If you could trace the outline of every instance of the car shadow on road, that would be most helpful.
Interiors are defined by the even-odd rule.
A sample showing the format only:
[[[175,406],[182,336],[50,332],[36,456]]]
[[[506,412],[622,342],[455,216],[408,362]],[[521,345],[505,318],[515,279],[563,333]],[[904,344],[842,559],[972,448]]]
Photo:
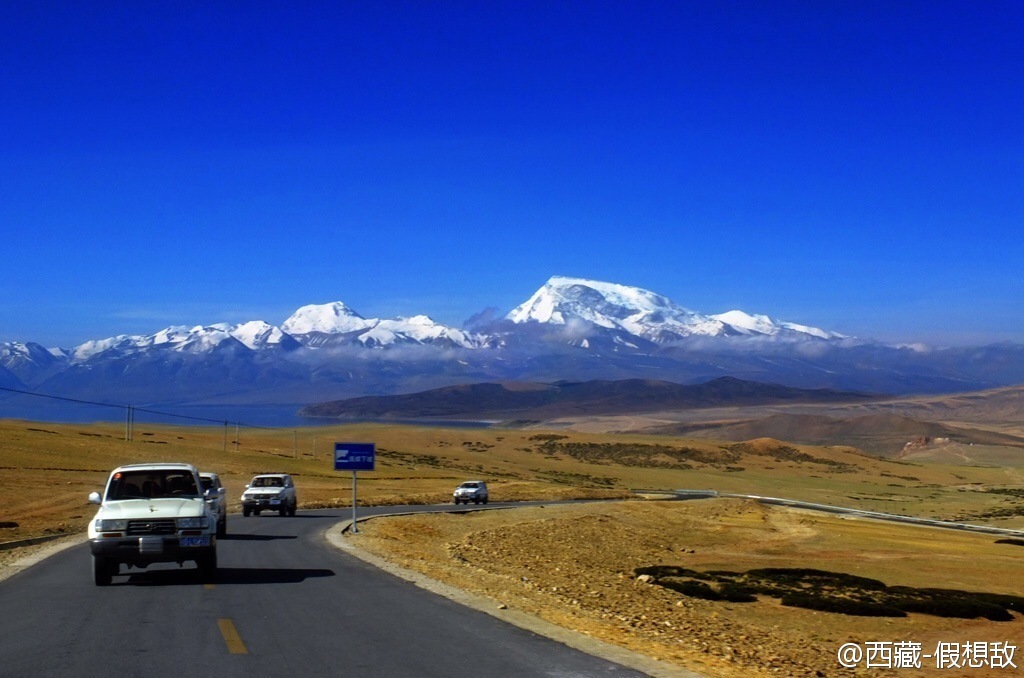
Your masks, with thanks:
[[[265,511],[266,515],[255,515],[251,516],[251,519],[257,519],[266,517],[273,518],[282,518],[295,519],[302,518],[309,519],[340,518],[343,516],[333,514],[307,513],[305,514],[300,512],[292,516],[280,516],[277,511]],[[243,516],[241,520],[249,520],[250,516]]]
[[[216,584],[221,585],[299,583],[309,578],[314,578],[335,576],[335,572],[329,569],[311,568],[225,568],[218,568]]]
[[[126,581],[121,582],[119,577],[115,576],[114,585],[153,586],[169,586],[194,585],[202,583],[220,585],[284,584],[293,583],[300,583],[309,578],[314,578],[335,576],[335,571],[327,569],[291,568],[230,568],[220,567],[213,582],[204,582],[197,569],[151,570],[130,573]]]

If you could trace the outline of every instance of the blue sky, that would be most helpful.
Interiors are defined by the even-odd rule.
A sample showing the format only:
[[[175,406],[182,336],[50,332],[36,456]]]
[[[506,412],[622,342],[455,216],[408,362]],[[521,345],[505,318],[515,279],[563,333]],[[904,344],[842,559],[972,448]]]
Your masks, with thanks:
[[[1019,229],[1024,206],[1024,5],[1014,2],[547,2],[7,2],[0,4],[0,263],[0,340],[67,346],[120,333],[151,333],[169,325],[262,320],[278,324],[301,305],[341,300],[369,318],[424,313],[454,326],[488,305],[508,311],[556,274],[642,286],[704,313],[738,309],[863,337],[948,344],[1024,341],[1024,249]]]

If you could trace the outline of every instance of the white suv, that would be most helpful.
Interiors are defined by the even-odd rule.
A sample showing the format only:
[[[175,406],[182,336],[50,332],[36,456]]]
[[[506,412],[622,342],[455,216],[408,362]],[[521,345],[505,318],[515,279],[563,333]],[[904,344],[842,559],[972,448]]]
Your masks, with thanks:
[[[120,565],[143,568],[153,563],[195,561],[204,580],[211,583],[217,572],[216,537],[217,519],[207,502],[196,467],[182,463],[150,463],[120,466],[111,473],[103,495],[93,491],[89,496],[89,502],[100,505],[96,515],[88,526],[88,537],[92,554],[94,582],[98,587],[111,584],[113,576],[119,574]]]
[[[227,530],[226,522],[227,510],[227,491],[221,482],[218,474],[209,472],[200,472],[200,479],[206,499],[217,519],[217,537],[222,538],[226,536]]]
[[[471,501],[477,504],[487,504],[489,499],[487,486],[484,481],[475,480],[473,481],[467,481],[458,486],[453,493],[453,500],[456,505],[463,503],[467,504]]]
[[[258,516],[264,510],[277,510],[280,516],[290,515],[294,516],[297,509],[297,499],[294,484],[290,475],[286,474],[262,474],[254,477],[246,487],[241,497],[243,516],[248,516],[252,513]]]

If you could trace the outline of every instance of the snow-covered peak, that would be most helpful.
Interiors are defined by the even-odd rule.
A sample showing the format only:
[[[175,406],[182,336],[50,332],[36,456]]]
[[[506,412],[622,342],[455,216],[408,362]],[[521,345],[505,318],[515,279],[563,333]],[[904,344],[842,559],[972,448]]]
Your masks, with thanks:
[[[620,331],[658,343],[671,342],[689,336],[761,336],[793,338],[843,339],[844,335],[794,323],[776,321],[766,315],[752,314],[737,310],[715,315],[705,315],[682,306],[663,296],[641,288],[578,278],[554,276],[528,300],[507,315],[506,319],[516,323],[535,323],[563,325],[581,321],[602,328]]]
[[[279,328],[262,321],[251,321],[233,327],[228,331],[232,336],[247,347],[254,350],[270,346],[279,346],[286,343],[291,344],[294,340]]]
[[[123,351],[135,349],[148,344],[152,344],[153,337],[148,338],[140,335],[118,335],[110,338],[88,341],[74,348],[71,353],[73,359],[79,361],[87,360],[95,356],[111,350]]]
[[[767,315],[757,314],[752,315],[739,310],[734,310],[710,316],[729,325],[742,334],[759,334],[772,335],[777,334],[780,329],[780,325],[776,323]]]
[[[809,335],[824,339],[848,339],[849,336],[837,332],[824,330],[814,327],[788,322],[781,322],[780,324],[783,328],[795,332]]]
[[[187,326],[180,325],[178,326],[171,326],[164,329],[147,338],[143,338],[144,342],[150,345],[157,346],[168,344],[175,345],[187,340],[192,332]]]
[[[798,335],[806,335],[822,339],[842,339],[847,337],[839,333],[827,331],[814,327],[789,322],[777,321],[766,315],[752,315],[736,309],[725,313],[710,316],[732,326],[741,334],[776,336],[785,333],[794,333]]]
[[[409,318],[401,317],[379,321],[373,329],[359,336],[359,341],[365,344],[382,345],[410,340],[418,343],[443,344],[468,348],[478,348],[483,342],[483,337],[438,323],[426,315],[418,315]]]
[[[727,331],[723,323],[676,304],[666,297],[641,288],[578,278],[554,276],[530,298],[505,317],[515,323],[535,322],[562,325],[575,321],[581,321],[609,329],[617,329],[658,342],[691,335],[715,336]]]
[[[149,349],[158,349],[201,353],[210,350],[227,340],[232,339],[230,332],[233,326],[226,324],[216,324],[208,326],[170,326],[151,335],[120,335],[105,339],[88,341],[73,349],[72,356],[75,361],[87,361],[102,354],[113,355],[125,355]]]
[[[283,331],[293,335],[315,332],[330,334],[347,333],[366,329],[372,327],[377,321],[367,320],[340,301],[317,305],[307,305],[300,308],[280,326]]]
[[[28,343],[16,342],[5,342],[0,344],[0,360],[24,357],[28,358],[50,353],[40,345],[32,342]]]
[[[603,326],[611,327],[615,324],[607,319],[606,312],[624,308],[632,311],[631,315],[639,313],[654,313],[668,308],[685,313],[693,313],[687,309],[675,305],[668,299],[644,289],[617,284],[562,276],[553,276],[531,298],[508,314],[507,319],[517,323],[534,322],[562,324],[573,318],[581,318]]]

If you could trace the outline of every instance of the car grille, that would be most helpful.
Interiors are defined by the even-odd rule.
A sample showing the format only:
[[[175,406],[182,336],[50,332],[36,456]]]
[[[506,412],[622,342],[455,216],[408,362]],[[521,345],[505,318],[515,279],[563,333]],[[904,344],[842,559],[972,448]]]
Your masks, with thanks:
[[[126,535],[161,535],[174,534],[176,531],[176,525],[174,519],[159,519],[155,520],[129,520]]]

